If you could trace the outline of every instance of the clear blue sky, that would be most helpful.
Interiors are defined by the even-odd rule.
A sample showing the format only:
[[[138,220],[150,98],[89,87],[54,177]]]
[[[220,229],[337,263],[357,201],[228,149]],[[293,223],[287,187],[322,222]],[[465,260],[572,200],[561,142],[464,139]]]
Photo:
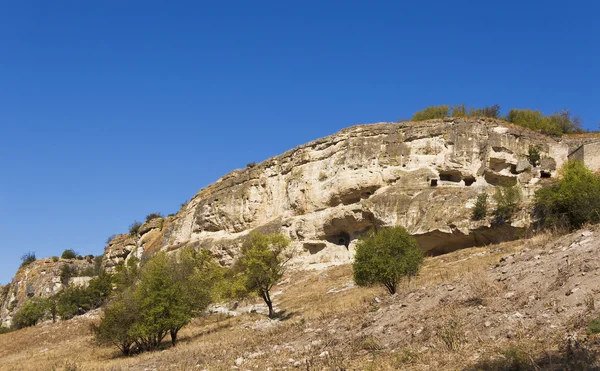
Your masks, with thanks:
[[[355,124],[408,118],[417,110],[432,104],[501,105],[504,111],[510,107],[535,108],[548,113],[568,107],[582,118],[585,128],[597,129],[600,118],[600,4],[591,1],[396,1],[382,2],[324,1],[164,2],[138,1],[4,1],[0,8],[0,283],[10,282],[24,252],[34,251],[39,258],[57,255],[69,247],[83,254],[101,254],[108,235],[125,232],[132,221],[152,212],[173,213],[199,190],[235,168],[276,155],[295,146]]]

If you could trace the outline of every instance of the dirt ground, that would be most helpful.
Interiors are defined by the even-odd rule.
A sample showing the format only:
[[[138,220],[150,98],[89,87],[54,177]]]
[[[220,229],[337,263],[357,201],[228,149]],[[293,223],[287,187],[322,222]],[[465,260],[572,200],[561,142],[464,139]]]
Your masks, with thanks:
[[[390,296],[381,288],[360,288],[353,285],[351,266],[347,265],[320,271],[290,273],[273,292],[281,319],[269,320],[262,312],[265,308],[259,301],[242,303],[234,311],[222,306],[214,309],[216,313],[197,319],[181,331],[179,344],[173,348],[165,341],[163,350],[126,357],[120,356],[116,348],[99,347],[93,343],[88,326],[99,318],[97,312],[71,320],[53,324],[49,322],[0,336],[0,370],[284,370],[527,370],[600,369],[598,338],[586,334],[588,323],[598,316],[600,285],[600,227],[589,227],[565,236],[539,235],[532,238],[488,247],[467,249],[427,259],[419,276],[411,282],[404,282],[396,295]]]

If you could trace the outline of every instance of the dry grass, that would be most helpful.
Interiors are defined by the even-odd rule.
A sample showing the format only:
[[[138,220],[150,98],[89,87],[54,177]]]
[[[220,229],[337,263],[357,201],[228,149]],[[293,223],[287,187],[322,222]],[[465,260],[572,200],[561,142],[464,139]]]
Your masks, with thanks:
[[[180,332],[180,342],[174,349],[165,343],[164,350],[122,358],[115,349],[94,346],[88,327],[94,318],[80,318],[56,324],[47,323],[0,336],[0,370],[68,369],[73,370],[230,370],[237,364],[243,370],[287,369],[319,370],[428,370],[433,369],[448,370],[463,369],[464,365],[473,365],[474,369],[501,369],[509,363],[527,369],[533,365],[544,365],[549,355],[556,358],[564,339],[564,331],[543,325],[528,327],[518,322],[514,324],[510,338],[497,339],[482,325],[481,308],[501,301],[506,288],[485,274],[504,256],[545,244],[554,239],[552,235],[541,235],[529,240],[516,241],[486,248],[472,248],[437,257],[427,258],[420,276],[400,289],[396,296],[389,297],[383,288],[353,288],[351,266],[341,266],[318,272],[293,272],[273,291],[282,291],[275,298],[277,307],[284,310],[282,320],[270,321],[264,315],[249,313],[234,317],[215,315],[195,320]],[[582,307],[587,314],[570,318],[570,326],[581,326],[595,311],[593,296],[585,296]],[[450,283],[460,285],[462,293],[439,288]]]

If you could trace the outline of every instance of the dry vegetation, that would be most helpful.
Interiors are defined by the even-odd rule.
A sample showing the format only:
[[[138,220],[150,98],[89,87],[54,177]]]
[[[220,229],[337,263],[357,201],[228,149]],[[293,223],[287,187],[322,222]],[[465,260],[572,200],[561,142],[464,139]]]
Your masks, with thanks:
[[[0,336],[0,369],[13,370],[65,369],[72,370],[165,370],[232,370],[300,369],[305,370],[369,370],[428,369],[453,370],[564,369],[569,362],[577,370],[596,365],[597,340],[584,335],[588,321],[597,315],[595,301],[598,294],[598,263],[592,258],[597,255],[598,244],[589,240],[600,235],[600,229],[595,229],[595,237],[580,232],[561,238],[550,235],[483,248],[466,249],[442,256],[427,259],[418,278],[402,285],[395,296],[389,297],[383,288],[357,288],[352,283],[351,266],[341,266],[318,272],[293,272],[274,289],[277,307],[282,309],[281,319],[271,321],[264,314],[248,313],[233,317],[218,313],[195,321],[180,332],[180,344],[173,348],[165,343],[163,350],[122,358],[116,349],[94,346],[88,327],[98,316],[92,314],[56,324],[47,323]]]

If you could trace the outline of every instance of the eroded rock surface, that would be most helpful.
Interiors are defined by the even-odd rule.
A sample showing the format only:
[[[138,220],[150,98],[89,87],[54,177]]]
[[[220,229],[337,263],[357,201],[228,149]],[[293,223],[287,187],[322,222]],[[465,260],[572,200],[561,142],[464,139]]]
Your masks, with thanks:
[[[470,217],[476,196],[481,192],[493,193],[493,188],[500,185],[518,185],[523,191],[525,207],[530,200],[541,178],[556,176],[556,170],[567,160],[569,146],[549,137],[493,119],[449,119],[413,123],[386,123],[355,126],[296,148],[248,169],[236,170],[203,189],[173,217],[158,226],[139,229],[146,232],[136,236],[120,235],[107,246],[105,260],[107,266],[113,266],[133,252],[140,258],[149,251],[172,250],[185,246],[210,249],[222,264],[229,264],[234,260],[245,237],[252,231],[281,232],[290,237],[298,253],[294,264],[305,268],[349,262],[352,258],[356,238],[366,231],[383,226],[402,225],[417,237],[422,248],[433,254],[515,238],[519,231],[530,224],[529,213],[523,209],[509,225],[495,225],[491,219],[474,222]],[[528,166],[528,154],[532,146],[538,148],[541,156],[540,166]]]

